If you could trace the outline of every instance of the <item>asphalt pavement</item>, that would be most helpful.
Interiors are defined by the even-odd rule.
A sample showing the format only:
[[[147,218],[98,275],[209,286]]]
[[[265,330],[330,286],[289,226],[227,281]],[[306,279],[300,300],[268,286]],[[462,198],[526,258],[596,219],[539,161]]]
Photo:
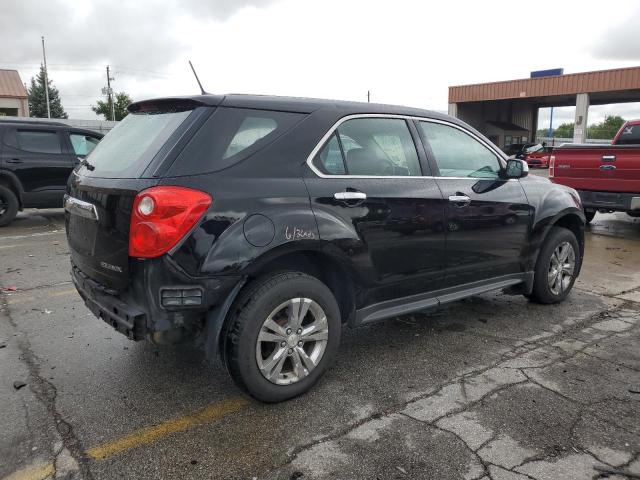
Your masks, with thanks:
[[[587,234],[585,266],[572,294],[562,305],[538,306],[517,295],[486,294],[433,311],[398,318],[345,332],[336,364],[309,394],[278,405],[260,404],[240,394],[223,369],[209,366],[200,352],[184,347],[159,348],[144,342],[133,343],[90,314],[71,285],[62,210],[28,210],[0,234],[0,479],[27,480],[50,478],[89,479],[138,478],[355,479],[359,478],[528,479],[640,478],[640,221],[623,214],[598,214]]]

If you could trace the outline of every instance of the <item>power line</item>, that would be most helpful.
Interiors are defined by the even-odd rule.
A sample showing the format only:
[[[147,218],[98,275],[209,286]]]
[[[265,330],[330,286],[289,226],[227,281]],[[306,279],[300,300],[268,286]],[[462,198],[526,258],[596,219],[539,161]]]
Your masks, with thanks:
[[[122,73],[133,76],[139,75],[140,76],[167,78],[171,77],[173,74],[169,72],[161,72],[134,68],[126,66],[122,66],[114,65],[114,73]],[[88,69],[102,70],[104,67],[103,65],[89,64],[73,64],[63,63],[53,64],[49,63],[47,67],[54,67],[58,70],[65,71],[84,71]],[[8,62],[0,61],[0,68],[7,68],[15,66],[24,66],[38,68],[41,64],[36,63]]]

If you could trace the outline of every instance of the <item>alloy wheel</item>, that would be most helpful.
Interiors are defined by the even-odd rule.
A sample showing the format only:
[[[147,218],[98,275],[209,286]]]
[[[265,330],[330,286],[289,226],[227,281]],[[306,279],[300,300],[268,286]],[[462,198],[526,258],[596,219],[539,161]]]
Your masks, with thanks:
[[[574,275],[575,267],[575,252],[573,246],[568,242],[562,242],[555,250],[551,257],[548,273],[548,284],[551,292],[555,295],[560,295],[569,288]]]
[[[328,340],[328,322],[325,312],[317,302],[308,298],[293,298],[277,306],[263,323],[258,335],[256,346],[256,358],[259,370],[266,379],[275,384],[284,385],[295,383],[306,377],[317,367],[325,352]]]
[[[8,199],[7,199],[0,195],[0,216],[1,216],[8,210],[9,206]]]

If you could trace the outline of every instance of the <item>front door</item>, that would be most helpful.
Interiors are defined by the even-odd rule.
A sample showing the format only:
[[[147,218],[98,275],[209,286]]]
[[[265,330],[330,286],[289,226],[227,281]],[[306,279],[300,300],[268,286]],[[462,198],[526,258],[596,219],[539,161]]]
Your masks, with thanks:
[[[62,200],[69,176],[74,166],[71,156],[62,146],[60,133],[57,129],[37,128],[18,128],[6,134],[4,155],[6,166],[19,178],[24,190],[23,198],[26,206],[37,206],[50,207],[54,205],[62,206]]]
[[[431,291],[440,286],[443,274],[444,234],[444,207],[442,197],[434,179],[424,177],[420,157],[424,157],[423,150],[416,150],[417,135],[404,118],[353,118],[340,124],[314,158],[313,171],[309,170],[305,176],[321,239],[326,241],[329,248],[337,249],[358,276],[355,282],[362,287],[357,293],[357,308],[400,297]]]
[[[429,153],[438,186],[442,192],[446,205],[446,267],[444,288],[511,275],[523,274],[525,248],[528,236],[530,209],[523,189],[518,180],[500,178],[502,166],[496,152],[477,136],[456,125],[432,121],[418,121],[417,125]]]

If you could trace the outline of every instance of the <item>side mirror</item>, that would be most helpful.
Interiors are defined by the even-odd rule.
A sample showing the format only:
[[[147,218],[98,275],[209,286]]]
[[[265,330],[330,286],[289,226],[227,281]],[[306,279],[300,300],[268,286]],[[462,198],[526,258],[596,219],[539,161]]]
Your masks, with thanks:
[[[529,172],[529,168],[527,162],[523,160],[519,159],[509,159],[504,173],[504,176],[509,179],[513,178],[516,179],[523,178],[527,176]]]

